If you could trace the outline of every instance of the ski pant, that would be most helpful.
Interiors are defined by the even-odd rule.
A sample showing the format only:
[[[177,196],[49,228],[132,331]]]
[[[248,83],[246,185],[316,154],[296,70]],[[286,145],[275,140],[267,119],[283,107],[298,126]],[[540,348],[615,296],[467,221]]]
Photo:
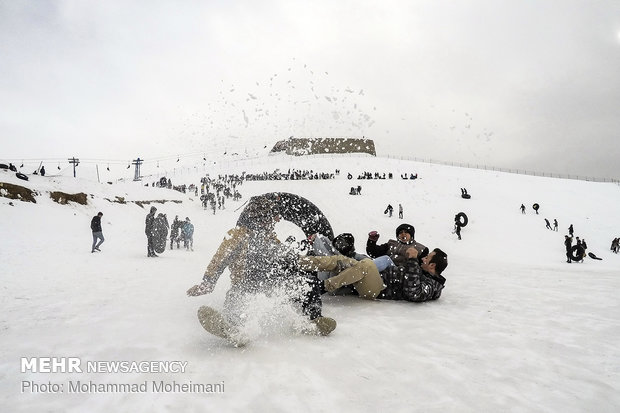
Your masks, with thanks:
[[[352,285],[356,290],[361,298],[375,299],[384,288],[383,281],[375,263],[369,259],[364,259],[360,261],[340,255],[326,257],[310,256],[300,258],[299,263],[300,269],[307,271],[338,271],[339,274],[324,281],[324,285],[328,291],[332,291],[343,286]]]
[[[147,252],[148,256],[155,255],[154,244],[154,238],[152,235],[148,234],[146,234],[147,236]]]
[[[101,245],[104,241],[105,240],[103,235],[102,231],[92,232],[93,237],[92,250],[93,251]],[[98,243],[96,242],[99,241]]]

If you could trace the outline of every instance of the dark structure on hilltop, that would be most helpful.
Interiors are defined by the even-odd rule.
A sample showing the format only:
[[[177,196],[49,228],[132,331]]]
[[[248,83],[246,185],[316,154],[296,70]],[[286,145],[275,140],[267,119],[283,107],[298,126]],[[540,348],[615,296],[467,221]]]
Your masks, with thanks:
[[[364,138],[297,138],[291,137],[287,139],[277,142],[269,153],[285,152],[286,154],[298,156],[316,154],[331,154],[335,153],[339,154],[350,153],[367,153],[376,157],[375,146],[373,140]]]

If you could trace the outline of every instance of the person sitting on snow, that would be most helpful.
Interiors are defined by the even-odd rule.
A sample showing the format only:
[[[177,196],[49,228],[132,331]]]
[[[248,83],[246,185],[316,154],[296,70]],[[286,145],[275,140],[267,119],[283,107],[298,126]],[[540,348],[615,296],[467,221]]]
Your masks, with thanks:
[[[366,251],[371,258],[377,258],[383,256],[388,256],[390,260],[389,265],[399,265],[408,259],[405,252],[411,246],[415,247],[418,251],[419,260],[428,255],[429,251],[427,247],[422,244],[415,241],[415,229],[411,224],[400,224],[396,229],[396,240],[391,239],[386,243],[377,246],[377,241],[381,235],[376,231],[371,231],[367,240]],[[384,269],[380,267],[380,270]]]

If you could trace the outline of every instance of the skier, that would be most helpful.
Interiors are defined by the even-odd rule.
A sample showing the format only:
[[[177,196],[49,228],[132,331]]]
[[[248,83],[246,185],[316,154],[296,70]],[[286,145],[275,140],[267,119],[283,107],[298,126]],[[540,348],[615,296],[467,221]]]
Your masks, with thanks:
[[[91,226],[93,241],[91,249],[91,253],[94,253],[96,251],[100,251],[99,246],[105,241],[102,231],[101,222],[101,218],[104,214],[102,212],[98,212],[98,214],[92,218],[90,227]]]

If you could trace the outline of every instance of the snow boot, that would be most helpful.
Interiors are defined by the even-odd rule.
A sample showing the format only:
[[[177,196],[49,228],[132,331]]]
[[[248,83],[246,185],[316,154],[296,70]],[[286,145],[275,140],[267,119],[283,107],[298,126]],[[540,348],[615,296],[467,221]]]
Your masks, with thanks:
[[[203,328],[208,332],[214,335],[225,339],[236,347],[243,347],[249,342],[248,338],[239,333],[235,327],[231,326],[222,314],[216,310],[208,306],[201,306],[197,312],[198,318]]]
[[[310,321],[316,326],[316,333],[320,335],[325,336],[329,335],[337,326],[337,322],[333,319],[329,317],[320,316],[315,319]]]

